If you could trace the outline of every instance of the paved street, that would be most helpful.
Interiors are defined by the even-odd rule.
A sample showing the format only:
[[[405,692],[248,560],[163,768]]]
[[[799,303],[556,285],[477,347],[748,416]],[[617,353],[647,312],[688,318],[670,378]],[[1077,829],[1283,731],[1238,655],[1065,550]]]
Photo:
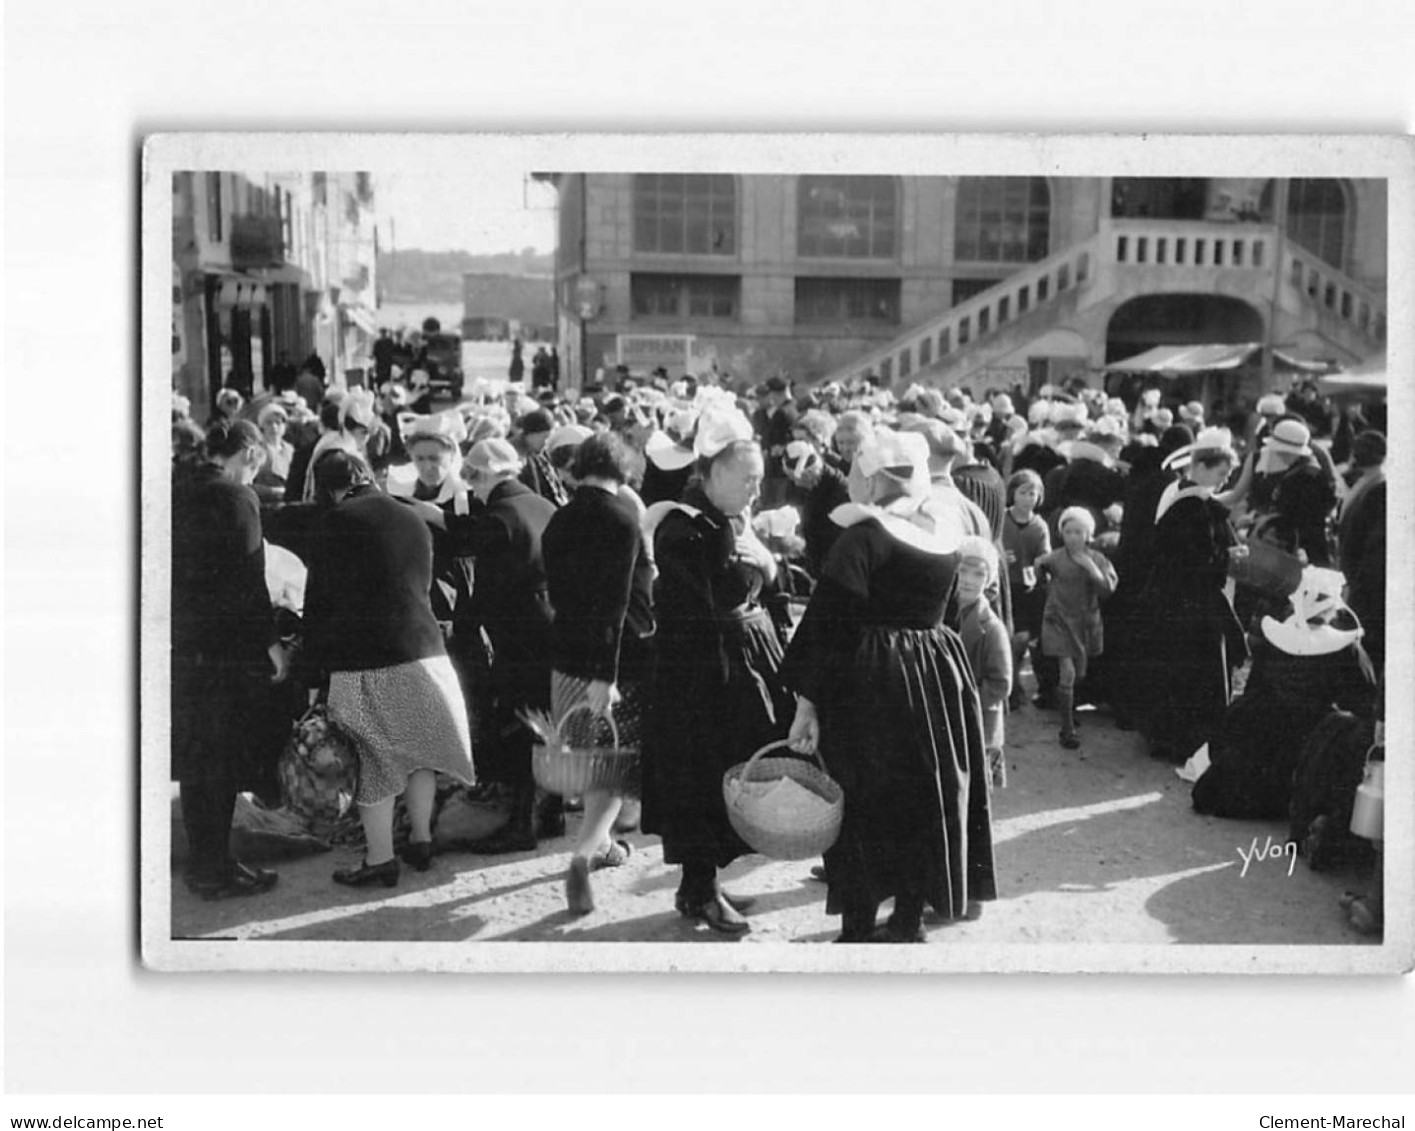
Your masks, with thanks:
[[[1279,822],[1228,821],[1196,816],[1189,807],[1187,784],[1146,756],[1136,735],[1117,731],[1105,712],[1084,714],[1081,751],[1065,752],[1057,745],[1055,716],[1029,707],[1010,720],[1009,787],[995,793],[995,836],[1001,898],[976,922],[931,929],[931,942],[1054,944],[1361,944],[1336,902],[1344,889],[1366,886],[1354,875],[1318,875],[1286,855],[1241,860],[1287,836]],[[657,838],[634,836],[635,853],[624,868],[594,874],[599,909],[585,918],[571,918],[565,910],[563,877],[571,844],[569,837],[546,843],[541,853],[495,858],[447,853],[424,875],[406,869],[397,889],[351,890],[331,883],[334,868],[357,862],[348,849],[279,864],[281,884],[265,897],[206,904],[189,895],[173,872],[173,927],[175,936],[302,940],[723,942],[720,938],[677,917],[672,906],[678,870],[664,867]],[[824,914],[824,886],[809,878],[809,863],[781,863],[754,856],[739,861],[724,875],[729,891],[758,897],[751,934],[740,943],[829,941],[838,933],[839,920]]]

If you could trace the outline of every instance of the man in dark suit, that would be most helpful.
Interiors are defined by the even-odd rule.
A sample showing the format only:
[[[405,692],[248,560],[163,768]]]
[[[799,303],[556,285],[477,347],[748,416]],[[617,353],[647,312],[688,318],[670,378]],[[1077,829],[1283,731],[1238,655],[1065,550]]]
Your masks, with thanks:
[[[565,823],[558,799],[538,809],[531,766],[533,736],[518,715],[529,709],[549,711],[552,612],[549,601],[540,539],[556,507],[516,479],[523,464],[514,447],[500,438],[479,441],[468,454],[465,468],[472,490],[485,509],[464,519],[447,516],[448,531],[460,544],[460,550],[476,559],[471,611],[492,645],[493,656],[490,677],[493,702],[491,725],[484,730],[488,749],[482,777],[502,782],[511,793],[511,815],[507,824],[487,838],[467,846],[476,853],[495,854],[535,850],[538,836],[560,835]]]

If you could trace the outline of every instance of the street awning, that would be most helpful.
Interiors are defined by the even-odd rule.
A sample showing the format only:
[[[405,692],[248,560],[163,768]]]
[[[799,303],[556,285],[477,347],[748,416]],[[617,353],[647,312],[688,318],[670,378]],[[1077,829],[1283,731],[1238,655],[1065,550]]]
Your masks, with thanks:
[[[1279,347],[1273,348],[1274,368],[1283,371],[1292,371],[1313,374],[1322,374],[1330,372],[1338,367],[1338,363],[1332,358],[1305,357],[1291,349]]]
[[[1132,357],[1105,366],[1106,370],[1112,372],[1147,372],[1170,376],[1240,368],[1261,348],[1261,343],[1242,343],[1238,344],[1213,344],[1158,346]]]
[[[1388,375],[1385,357],[1383,353],[1344,372],[1320,377],[1317,383],[1319,391],[1325,395],[1339,395],[1344,394],[1383,397],[1388,393]]]

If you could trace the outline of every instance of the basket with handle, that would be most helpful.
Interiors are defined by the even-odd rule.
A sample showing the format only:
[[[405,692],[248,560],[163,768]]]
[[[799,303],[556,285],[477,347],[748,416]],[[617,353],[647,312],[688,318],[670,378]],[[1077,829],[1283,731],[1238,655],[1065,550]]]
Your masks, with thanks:
[[[609,726],[612,746],[596,746],[577,744],[566,740],[565,722],[579,712],[595,713],[588,703],[581,703],[567,711],[555,726],[544,716],[527,717],[528,722],[541,740],[533,747],[532,764],[534,779],[543,790],[565,797],[577,797],[591,791],[626,793],[632,789],[639,764],[639,750],[621,746],[618,728],[611,714],[607,712],[601,717]]]
[[[818,857],[834,844],[839,835],[843,814],[843,789],[826,771],[817,752],[811,761],[798,756],[766,757],[769,752],[789,745],[786,739],[768,744],[755,752],[749,760],[732,767],[723,777],[723,794],[729,821],[740,837],[757,852],[776,859],[801,860]],[[815,795],[824,803],[807,820],[797,813],[787,813],[774,804],[772,798],[744,787],[752,783],[770,783],[788,778]]]

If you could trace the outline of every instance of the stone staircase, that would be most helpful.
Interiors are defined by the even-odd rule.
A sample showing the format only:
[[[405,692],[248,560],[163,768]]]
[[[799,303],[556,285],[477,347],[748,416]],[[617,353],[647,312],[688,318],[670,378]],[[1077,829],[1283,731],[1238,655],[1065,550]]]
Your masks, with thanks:
[[[1119,219],[1105,222],[1098,233],[1043,260],[1025,266],[987,290],[912,327],[822,378],[843,381],[873,373],[887,386],[901,387],[915,381],[946,388],[988,370],[1025,368],[1027,348],[1058,329],[1069,329],[1088,344],[1090,368],[1103,364],[1109,318],[1125,301],[1145,295],[1204,294],[1234,297],[1250,304],[1266,318],[1276,305],[1275,342],[1286,345],[1300,339],[1305,348],[1354,363],[1384,350],[1387,314],[1384,299],[1294,243],[1282,240],[1275,225]]]

